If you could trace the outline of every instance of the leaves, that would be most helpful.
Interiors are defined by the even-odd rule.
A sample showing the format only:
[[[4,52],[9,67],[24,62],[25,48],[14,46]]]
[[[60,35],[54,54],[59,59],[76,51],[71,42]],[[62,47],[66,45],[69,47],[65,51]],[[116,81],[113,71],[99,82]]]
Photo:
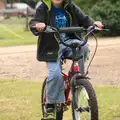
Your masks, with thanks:
[[[106,26],[106,27],[110,29],[110,32],[108,33],[103,33],[103,35],[110,36],[117,36],[119,35],[120,37],[120,16],[119,18],[120,10],[120,0],[108,0],[110,1],[106,0],[76,0],[75,2],[80,6],[83,11],[86,11],[84,12],[88,14],[95,20],[99,20],[103,22]]]

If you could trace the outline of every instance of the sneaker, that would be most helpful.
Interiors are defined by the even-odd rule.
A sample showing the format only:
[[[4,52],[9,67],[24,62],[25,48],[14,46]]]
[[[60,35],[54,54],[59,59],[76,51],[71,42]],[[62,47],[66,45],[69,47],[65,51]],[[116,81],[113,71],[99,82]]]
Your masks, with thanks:
[[[46,110],[46,114],[43,119],[44,120],[56,120],[56,118],[54,108],[47,108]]]

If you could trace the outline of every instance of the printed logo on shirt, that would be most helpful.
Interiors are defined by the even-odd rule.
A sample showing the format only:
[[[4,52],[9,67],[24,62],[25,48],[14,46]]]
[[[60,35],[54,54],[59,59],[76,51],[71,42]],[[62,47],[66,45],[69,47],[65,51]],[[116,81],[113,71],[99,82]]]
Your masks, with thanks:
[[[67,21],[66,17],[64,13],[59,12],[59,13],[56,14],[55,18],[56,22],[56,26],[59,28],[66,27],[67,23]]]

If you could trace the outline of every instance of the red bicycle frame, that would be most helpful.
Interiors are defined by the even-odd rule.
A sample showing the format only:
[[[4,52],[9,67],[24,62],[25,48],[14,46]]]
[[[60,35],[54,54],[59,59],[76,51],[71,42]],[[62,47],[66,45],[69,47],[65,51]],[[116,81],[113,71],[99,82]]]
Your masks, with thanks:
[[[80,72],[80,68],[77,61],[73,61],[72,66],[71,64],[70,72],[69,70],[68,75],[62,72],[63,79],[65,84],[65,103],[66,105],[70,105],[71,101],[69,96],[70,94],[70,82],[72,77],[74,73],[76,73]],[[46,104],[46,94],[44,97],[44,104]],[[46,91],[45,90],[45,92],[46,92]]]
[[[70,85],[71,79],[74,73],[76,73],[80,72],[80,66],[79,68],[78,62],[73,61],[71,68],[67,76],[66,74],[62,72],[63,77],[65,85],[65,103],[66,105],[70,105],[71,101],[70,100],[69,94],[70,96]]]

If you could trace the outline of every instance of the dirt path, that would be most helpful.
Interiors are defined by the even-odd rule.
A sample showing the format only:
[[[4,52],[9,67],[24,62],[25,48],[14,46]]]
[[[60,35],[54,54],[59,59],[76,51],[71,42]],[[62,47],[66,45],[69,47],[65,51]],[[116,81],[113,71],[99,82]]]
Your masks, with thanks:
[[[47,74],[46,64],[42,62],[38,62],[36,59],[36,45],[32,45],[30,46],[26,46],[6,47],[0,47],[0,78],[9,78],[31,80],[43,80]],[[116,38],[99,39],[99,46],[97,54],[93,62],[89,71],[89,75],[92,79],[91,80],[94,84],[119,85],[120,85],[120,37]],[[71,62],[69,60],[65,66],[64,65],[65,71],[67,71],[69,67]],[[94,45],[95,47],[94,41],[90,41],[91,52],[93,51]]]

